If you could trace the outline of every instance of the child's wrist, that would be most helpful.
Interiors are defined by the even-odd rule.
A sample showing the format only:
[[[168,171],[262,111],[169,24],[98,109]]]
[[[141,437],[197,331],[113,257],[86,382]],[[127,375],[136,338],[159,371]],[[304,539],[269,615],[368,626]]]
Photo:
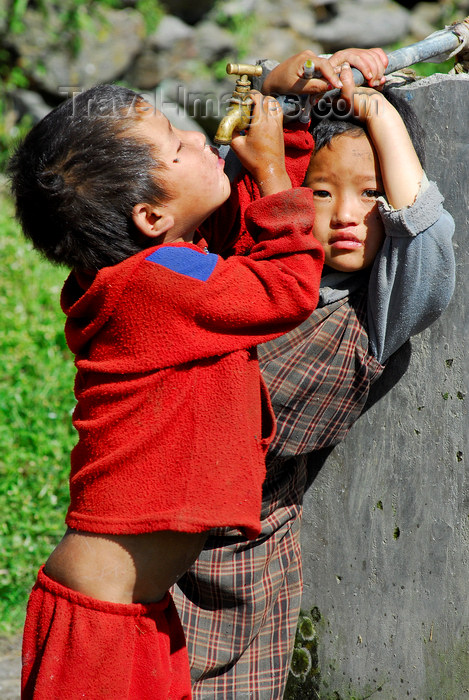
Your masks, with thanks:
[[[376,102],[371,104],[365,119],[366,126],[370,132],[375,131],[380,133],[389,130],[402,123],[402,120],[396,109],[383,98]]]
[[[280,192],[291,188],[291,181],[285,169],[278,169],[271,167],[255,175],[255,180],[262,196],[266,196]]]

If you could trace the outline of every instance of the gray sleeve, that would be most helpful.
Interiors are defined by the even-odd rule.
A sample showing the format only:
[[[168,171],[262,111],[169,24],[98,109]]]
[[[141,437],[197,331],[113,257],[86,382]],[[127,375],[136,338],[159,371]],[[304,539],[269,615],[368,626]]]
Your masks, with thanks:
[[[435,183],[431,182],[425,190],[423,186],[414,204],[399,210],[393,210],[383,202],[379,202],[379,210],[383,221],[386,237],[382,248],[375,261],[370,275],[368,299],[368,319],[370,350],[379,362],[384,363],[408,338],[429,326],[438,318],[448,305],[454,290],[455,280],[455,262],[452,241],[454,222],[450,214],[442,206],[443,198]]]

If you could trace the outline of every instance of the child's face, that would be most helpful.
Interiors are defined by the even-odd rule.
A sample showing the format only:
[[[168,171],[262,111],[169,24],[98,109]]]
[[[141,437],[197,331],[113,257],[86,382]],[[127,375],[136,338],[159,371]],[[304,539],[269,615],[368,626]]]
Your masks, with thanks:
[[[313,190],[315,206],[315,221],[312,233],[325,249],[325,264],[336,270],[346,272],[358,271],[367,267],[372,263],[383,241],[384,235],[382,222],[378,210],[377,197],[384,194],[378,158],[368,138],[365,134],[358,136],[344,134],[333,137],[329,144],[320,149],[311,159],[304,184]]]
[[[159,160],[165,164],[167,169],[163,172],[164,184],[170,195],[170,201],[164,205],[174,218],[175,227],[165,235],[165,242],[177,240],[191,241],[196,228],[230,196],[230,183],[224,171],[224,162],[219,156],[217,150],[207,145],[205,137],[201,132],[181,130],[174,127],[160,111],[150,108],[137,123],[136,130],[149,142],[156,146]]]

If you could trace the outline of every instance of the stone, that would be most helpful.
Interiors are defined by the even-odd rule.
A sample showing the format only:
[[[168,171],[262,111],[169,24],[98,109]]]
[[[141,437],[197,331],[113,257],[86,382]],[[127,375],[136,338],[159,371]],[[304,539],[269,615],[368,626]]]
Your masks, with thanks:
[[[250,63],[254,62],[259,58],[274,58],[280,62],[304,49],[308,48],[317,53],[321,53],[322,47],[316,42],[305,37],[300,41],[298,36],[291,28],[274,28],[266,26],[259,29],[251,43],[250,49],[246,61]]]
[[[316,22],[314,13],[307,9],[298,9],[292,8],[288,15],[290,28],[301,36],[305,36],[313,39],[315,38]]]
[[[421,2],[414,7],[410,17],[409,30],[416,42],[425,38],[441,26],[441,22],[444,9],[439,3]]]
[[[147,38],[143,49],[132,63],[126,74],[126,80],[140,89],[152,89],[165,80],[172,79],[183,80],[190,80],[192,73],[188,68],[198,57],[194,29],[174,16],[166,16],[161,21],[156,31]]]
[[[146,40],[145,45],[156,51],[171,51],[176,43],[178,45],[183,42],[193,41],[195,34],[195,29],[180,19],[180,18],[170,15],[166,15],[161,20],[157,28]]]
[[[217,15],[221,14],[226,18],[231,18],[243,16],[246,17],[258,12],[259,0],[228,0],[227,2],[223,2],[222,6],[214,8],[209,14],[210,19],[216,20]]]
[[[256,16],[257,20],[254,32],[254,41],[257,41],[257,25],[261,28],[290,29],[299,36],[305,36],[313,38],[316,24],[316,19],[314,10],[308,5],[302,4],[298,2],[292,5],[291,2],[283,0],[279,2],[264,0],[264,2],[259,2],[256,8]]]
[[[317,23],[315,31],[316,40],[322,44],[327,51],[334,51],[353,46],[361,48],[384,47],[402,39],[407,34],[410,18],[410,13],[395,2],[370,3],[370,4],[353,2],[349,0],[345,0],[337,6],[337,15],[325,23]]]
[[[51,111],[51,107],[46,103],[38,93],[30,90],[18,89],[12,93],[12,98],[14,107],[19,119],[25,115],[29,115],[32,119],[33,125],[39,121]]]
[[[235,56],[237,52],[236,42],[232,34],[212,21],[204,21],[197,24],[195,28],[195,41],[198,59],[204,63],[210,64],[220,59],[230,56]]]
[[[10,41],[21,57],[20,64],[27,76],[43,90],[53,94],[62,94],[65,87],[77,87],[85,89],[99,83],[111,82],[121,76],[141,48],[144,34],[144,24],[141,14],[131,9],[117,11],[113,10],[101,9],[100,15],[89,17],[90,28],[82,34],[80,47],[76,56],[66,50],[66,46],[57,39],[53,41],[54,32],[63,31],[57,17],[50,12],[46,21],[51,24],[46,32],[44,25],[46,20],[41,13],[30,9],[24,14],[25,31],[19,35],[11,35]]]

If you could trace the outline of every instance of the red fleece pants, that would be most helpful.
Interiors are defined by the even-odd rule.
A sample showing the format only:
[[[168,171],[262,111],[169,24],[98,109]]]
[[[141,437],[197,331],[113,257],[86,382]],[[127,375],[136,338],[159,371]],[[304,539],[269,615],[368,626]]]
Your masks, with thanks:
[[[176,609],[169,592],[161,602],[146,604],[120,604],[96,600],[67,588],[47,577],[41,568],[29,599],[23,641],[22,700],[75,700],[79,698],[119,700],[187,700],[191,698],[189,665],[184,635]]]

